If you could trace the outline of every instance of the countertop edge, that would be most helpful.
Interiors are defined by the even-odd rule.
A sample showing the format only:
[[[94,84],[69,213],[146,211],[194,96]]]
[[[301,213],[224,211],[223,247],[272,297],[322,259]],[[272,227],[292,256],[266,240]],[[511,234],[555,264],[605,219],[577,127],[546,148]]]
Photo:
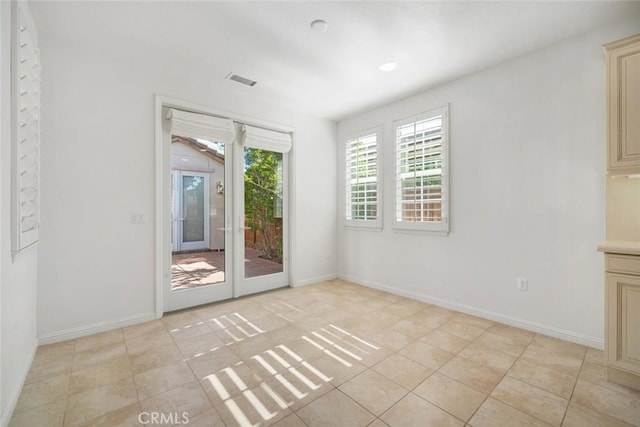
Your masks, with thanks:
[[[640,255],[640,241],[630,241],[610,240],[603,242],[597,247],[598,251],[606,253],[612,253],[628,255]]]

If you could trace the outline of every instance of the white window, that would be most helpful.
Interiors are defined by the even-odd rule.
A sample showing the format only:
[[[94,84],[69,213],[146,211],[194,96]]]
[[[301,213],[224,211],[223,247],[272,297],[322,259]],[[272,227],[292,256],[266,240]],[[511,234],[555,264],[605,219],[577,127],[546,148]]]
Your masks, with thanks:
[[[345,216],[347,225],[381,227],[380,182],[379,138],[381,134],[380,127],[362,132],[347,140],[345,148],[346,184],[346,195]]]
[[[396,152],[396,180],[394,228],[401,229],[448,232],[448,109],[448,105],[422,114],[394,122],[394,133]]]

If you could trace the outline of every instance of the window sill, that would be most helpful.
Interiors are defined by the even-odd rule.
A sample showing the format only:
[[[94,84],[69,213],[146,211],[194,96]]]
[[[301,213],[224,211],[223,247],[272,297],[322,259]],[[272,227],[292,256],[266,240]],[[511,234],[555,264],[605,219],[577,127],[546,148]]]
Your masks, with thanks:
[[[445,237],[449,235],[450,229],[431,229],[419,227],[401,227],[395,226],[392,228],[394,232],[402,234],[409,234],[428,235],[432,235]]]
[[[383,228],[381,224],[370,225],[366,224],[360,224],[344,223],[342,227],[348,230],[365,231],[380,232],[384,229]]]

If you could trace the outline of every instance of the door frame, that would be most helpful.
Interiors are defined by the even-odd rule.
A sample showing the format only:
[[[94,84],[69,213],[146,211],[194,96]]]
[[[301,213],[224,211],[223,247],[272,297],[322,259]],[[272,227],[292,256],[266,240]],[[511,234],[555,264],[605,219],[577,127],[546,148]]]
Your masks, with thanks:
[[[155,122],[155,176],[156,180],[155,191],[155,257],[156,261],[155,278],[155,306],[156,318],[162,318],[164,310],[164,290],[171,282],[171,185],[172,187],[170,162],[171,146],[167,144],[163,133],[163,107],[173,108],[230,119],[238,122],[292,134],[294,142],[292,149],[288,152],[288,202],[287,212],[289,217],[288,236],[283,236],[287,241],[289,249],[286,261],[288,262],[288,281],[290,287],[295,286],[297,274],[296,261],[296,184],[294,179],[295,173],[296,154],[295,145],[295,128],[281,124],[258,119],[171,97],[156,94],[154,114]],[[239,214],[235,209],[232,215],[236,218]],[[238,296],[234,287],[233,298]],[[238,269],[234,268],[234,274],[238,274]],[[243,276],[245,269],[241,269]]]

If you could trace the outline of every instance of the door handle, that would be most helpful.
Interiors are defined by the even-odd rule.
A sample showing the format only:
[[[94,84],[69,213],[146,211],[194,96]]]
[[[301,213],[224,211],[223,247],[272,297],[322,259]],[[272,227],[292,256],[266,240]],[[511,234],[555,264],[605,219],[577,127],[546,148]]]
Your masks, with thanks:
[[[223,227],[221,228],[216,228],[217,230],[222,231],[232,231],[232,228],[227,227]]]

